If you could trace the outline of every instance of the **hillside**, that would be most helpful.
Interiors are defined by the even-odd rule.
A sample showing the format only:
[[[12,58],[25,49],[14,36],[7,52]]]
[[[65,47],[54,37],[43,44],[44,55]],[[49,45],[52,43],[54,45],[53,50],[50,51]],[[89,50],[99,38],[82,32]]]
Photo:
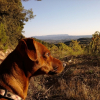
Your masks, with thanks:
[[[80,38],[76,40],[81,43],[78,44],[88,45],[90,43],[91,39],[92,38]],[[67,45],[69,45],[71,42],[71,40],[69,41],[63,42]]]
[[[36,40],[44,44],[45,45],[46,44],[50,45],[54,44],[63,43],[67,45],[68,45],[73,41],[71,40],[42,40],[44,41],[37,39]],[[77,39],[74,39],[72,40],[76,40],[80,43],[78,44],[88,45],[90,43],[91,39],[92,38],[81,38]]]

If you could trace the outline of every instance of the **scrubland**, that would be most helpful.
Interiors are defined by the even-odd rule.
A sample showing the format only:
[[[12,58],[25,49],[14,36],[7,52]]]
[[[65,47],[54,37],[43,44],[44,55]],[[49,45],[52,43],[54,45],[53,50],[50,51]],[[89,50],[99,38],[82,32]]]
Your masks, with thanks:
[[[66,63],[66,66],[64,70],[61,74],[52,76],[43,75],[35,77],[34,77],[31,79],[28,93],[28,96],[26,100],[100,100],[100,62],[99,49],[96,49],[97,43],[98,42],[94,43],[94,40],[91,40],[91,42],[89,45],[85,46],[79,45],[80,44],[76,41],[72,41],[72,45],[71,43],[70,46],[66,46],[65,44],[61,43],[55,47],[49,48],[51,52],[51,53],[54,57],[59,58],[62,62]]]

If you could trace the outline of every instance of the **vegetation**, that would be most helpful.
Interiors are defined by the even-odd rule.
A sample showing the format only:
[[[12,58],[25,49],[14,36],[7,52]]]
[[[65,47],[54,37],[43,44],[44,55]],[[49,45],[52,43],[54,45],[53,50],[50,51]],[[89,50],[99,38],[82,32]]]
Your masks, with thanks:
[[[100,32],[96,31],[93,35],[92,40],[89,45],[89,53],[95,55],[99,55],[100,53]]]
[[[0,32],[0,37],[1,39],[3,35],[5,37],[3,37],[4,39],[0,41],[1,44],[2,42],[2,47],[0,47],[0,49],[2,49],[6,47],[7,47],[7,45],[11,47],[15,47],[20,39],[24,37],[22,33],[22,31],[24,27],[25,23],[23,22],[27,22],[30,19],[34,18],[32,10],[25,10],[23,6],[22,5],[21,0],[0,0],[0,27],[1,25]],[[5,43],[4,41],[5,39]]]
[[[61,60],[67,56],[74,56],[83,55],[84,53],[84,47],[83,49],[77,40],[76,41],[72,40],[72,43],[71,41],[69,46],[63,43],[59,43],[53,46],[52,47],[50,50],[52,54],[53,55],[57,58],[61,59]],[[55,54],[55,52],[56,52],[56,53]]]
[[[47,47],[51,52],[51,54],[55,57],[60,59],[63,60],[63,58],[70,56],[76,56],[76,57],[80,55],[93,55],[97,57],[100,53],[100,32],[95,32],[93,35],[92,39],[87,40],[89,39],[84,39],[82,38],[77,40],[73,40],[68,44],[70,45],[66,45],[66,43],[51,44],[40,40],[36,39],[35,40],[41,43]],[[81,44],[80,42],[81,40]]]

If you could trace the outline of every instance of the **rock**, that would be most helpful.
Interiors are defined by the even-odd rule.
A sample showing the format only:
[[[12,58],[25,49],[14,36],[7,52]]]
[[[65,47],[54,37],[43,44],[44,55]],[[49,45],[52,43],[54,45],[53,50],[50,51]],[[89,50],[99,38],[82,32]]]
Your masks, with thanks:
[[[64,61],[63,66],[66,67],[66,63]]]
[[[11,49],[7,49],[5,53],[6,55],[10,54],[13,50]]]
[[[4,52],[0,51],[0,63],[2,63],[2,62],[5,58],[6,56]]]
[[[2,51],[0,51],[0,63],[2,63],[2,61],[6,58],[8,54],[9,54],[14,50],[8,49],[7,49],[5,53]]]
[[[3,59],[1,60],[5,59],[5,53],[1,51],[0,52],[0,59]]]

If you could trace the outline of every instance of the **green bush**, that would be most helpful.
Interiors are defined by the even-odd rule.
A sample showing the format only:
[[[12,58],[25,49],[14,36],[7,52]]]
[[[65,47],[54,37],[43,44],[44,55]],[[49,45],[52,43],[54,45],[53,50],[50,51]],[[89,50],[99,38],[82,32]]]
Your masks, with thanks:
[[[56,58],[62,59],[67,56],[74,56],[83,55],[85,53],[84,48],[82,48],[80,44],[78,43],[80,42],[74,41],[72,39],[72,41],[69,46],[63,43],[59,43],[55,45],[50,48],[51,53],[54,57],[58,57]]]
[[[76,56],[84,54],[84,47],[83,49],[77,40],[75,42],[73,39],[69,46],[72,48],[69,50],[69,52],[70,54]]]
[[[97,31],[93,34],[92,39],[89,45],[88,49],[88,53],[93,55],[97,55],[100,54],[100,32]]]

